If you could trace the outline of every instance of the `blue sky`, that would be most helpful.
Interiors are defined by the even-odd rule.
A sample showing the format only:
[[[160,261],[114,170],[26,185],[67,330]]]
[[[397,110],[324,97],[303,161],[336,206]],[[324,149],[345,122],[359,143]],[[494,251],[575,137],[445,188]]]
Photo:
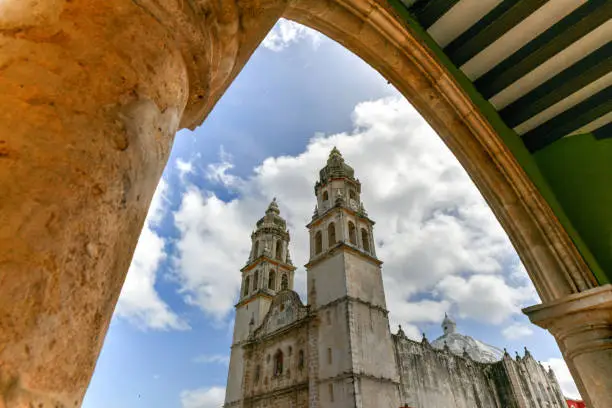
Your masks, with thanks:
[[[273,196],[278,197],[281,213],[287,219],[292,236],[291,251],[295,265],[304,265],[308,251],[306,225],[315,205],[312,186],[332,146],[337,145],[362,182],[364,205],[377,224],[375,231],[378,255],[383,261],[386,293],[393,332],[400,323],[409,336],[418,337],[424,331],[431,340],[441,335],[440,323],[446,311],[457,319],[459,331],[513,352],[527,346],[536,358],[552,366],[568,396],[576,393],[553,337],[528,322],[519,309],[539,301],[507,237],[461,167],[431,129],[386,80],[351,53],[327,38],[281,19],[201,127],[193,131],[178,132],[171,156],[158,188],[83,406],[87,408],[161,407],[202,408],[219,407],[223,399],[233,321],[233,307],[240,281],[239,268],[244,265],[250,248],[249,233]],[[305,293],[304,269],[297,270],[296,291]]]

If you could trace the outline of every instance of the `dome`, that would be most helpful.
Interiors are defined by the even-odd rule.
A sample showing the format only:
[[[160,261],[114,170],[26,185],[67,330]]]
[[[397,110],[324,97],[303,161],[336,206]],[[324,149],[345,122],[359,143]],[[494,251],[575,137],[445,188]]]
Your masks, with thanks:
[[[454,355],[462,356],[466,352],[472,360],[484,363],[492,363],[501,360],[503,356],[503,351],[493,346],[488,345],[469,336],[454,332],[443,335],[431,343],[431,346],[437,349],[444,349],[446,345]]]
[[[354,180],[354,169],[350,166],[346,164],[339,150],[335,146],[331,151],[327,160],[327,164],[324,168],[320,170],[320,179],[319,183],[323,184],[327,183],[329,179],[334,178],[341,178],[345,177]]]

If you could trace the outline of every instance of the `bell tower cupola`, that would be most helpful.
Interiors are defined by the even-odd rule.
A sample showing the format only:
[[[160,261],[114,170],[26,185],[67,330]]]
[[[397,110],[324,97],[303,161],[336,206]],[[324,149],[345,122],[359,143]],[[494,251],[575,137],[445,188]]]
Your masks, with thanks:
[[[354,169],[346,163],[339,150],[335,146],[330,153],[325,167],[320,170],[319,179],[315,185],[314,191],[317,198],[317,202],[311,223],[307,226],[311,234],[311,243],[310,260],[313,261],[340,244],[346,245],[377,261],[373,238],[373,227],[375,223],[369,219],[361,198],[361,183],[355,176]]]

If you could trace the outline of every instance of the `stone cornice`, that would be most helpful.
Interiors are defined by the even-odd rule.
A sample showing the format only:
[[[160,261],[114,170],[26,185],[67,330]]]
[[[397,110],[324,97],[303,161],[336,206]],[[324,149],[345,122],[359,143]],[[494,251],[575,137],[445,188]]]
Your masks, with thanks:
[[[368,374],[361,372],[343,372],[343,373],[330,377],[323,378],[319,378],[317,381],[318,384],[324,384],[332,381],[336,381],[349,379],[360,378],[364,378],[375,381],[380,382],[387,382],[392,383],[398,385],[400,384],[399,378],[383,377],[376,376]]]
[[[342,211],[348,214],[369,222],[373,227],[376,223],[367,216],[347,207],[343,205],[335,205],[326,210],[326,211],[309,222],[305,227],[309,229],[320,224],[322,222],[327,218],[329,218],[334,212],[338,212]]]
[[[308,380],[302,382],[285,387],[284,387],[267,392],[263,392],[259,394],[252,396],[245,396],[242,402],[249,403],[253,403],[262,399],[274,398],[290,393],[307,389],[309,384]]]
[[[316,310],[317,312],[334,306],[340,303],[345,302],[351,302],[363,304],[372,309],[378,310],[382,313],[387,317],[389,313],[387,309],[383,307],[352,296],[346,295],[320,306]]]
[[[572,360],[582,354],[608,350],[612,350],[612,285],[608,284],[603,286],[579,293],[570,295],[562,299],[526,308],[523,311],[533,323],[550,331],[555,337],[566,359]]]
[[[274,297],[274,294],[267,289],[261,289],[261,288],[249,295],[248,297],[241,300],[233,306],[235,307],[235,308],[243,306],[258,298],[262,298],[271,299]]]
[[[247,272],[253,269],[259,265],[261,265],[265,262],[269,263],[273,265],[281,267],[288,271],[293,271],[297,269],[294,265],[285,263],[270,257],[264,255],[260,255],[260,256],[240,269],[241,272]]]
[[[352,253],[359,256],[372,263],[380,267],[384,263],[377,258],[357,248],[352,245],[342,241],[337,243],[331,248],[325,251],[313,258],[306,264],[304,266],[305,268],[309,268],[318,264],[321,262],[334,256],[337,251],[344,251]]]

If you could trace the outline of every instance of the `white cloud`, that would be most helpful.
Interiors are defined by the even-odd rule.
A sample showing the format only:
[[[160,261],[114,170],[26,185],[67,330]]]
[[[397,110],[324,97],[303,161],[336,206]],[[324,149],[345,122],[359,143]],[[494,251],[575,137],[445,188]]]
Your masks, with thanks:
[[[581,399],[580,394],[572,377],[568,367],[564,360],[559,358],[553,358],[541,363],[546,367],[552,369],[556,376],[564,396],[574,399]]]
[[[195,358],[194,362],[198,363],[209,364],[217,364],[228,365],[229,363],[229,356],[227,355],[215,354],[213,355],[201,355]]]
[[[225,388],[223,387],[206,387],[192,390],[185,390],[181,392],[180,396],[182,408],[220,408],[224,402]]]
[[[215,318],[219,321],[226,317],[234,304],[241,278],[239,270],[244,264],[248,255],[249,219],[251,214],[243,212],[241,207],[237,201],[225,203],[212,194],[205,194],[191,186],[184,195],[179,209],[175,214],[175,223],[181,237],[176,245],[177,255],[175,262],[178,280],[182,286],[181,290],[187,303],[199,306],[206,314]]]
[[[397,97],[357,104],[353,116],[355,128],[351,133],[314,136],[303,153],[295,157],[285,156],[266,159],[249,178],[242,179],[230,174],[231,162],[224,152],[220,163],[208,167],[207,177],[232,188],[239,197],[229,202],[220,201],[214,194],[189,186],[175,219],[182,238],[178,241],[177,274],[187,301],[200,307],[204,312],[221,320],[227,316],[235,301],[240,281],[239,269],[245,264],[250,247],[250,232],[273,196],[278,198],[282,216],[286,218],[292,235],[291,252],[295,265],[307,263],[309,243],[305,225],[309,222],[315,202],[312,189],[320,168],[324,165],[331,148],[337,146],[362,182],[362,199],[370,217],[377,222],[375,229],[378,256],[384,261],[383,272],[391,321],[415,332],[417,323],[440,322],[446,310],[456,307],[461,316],[497,323],[520,311],[521,306],[532,299],[534,291],[520,267],[511,267],[520,263],[506,235],[466,173],[434,132],[405,100]],[[305,272],[301,267],[296,274],[296,291],[305,294]],[[422,301],[422,293],[434,293],[434,298]]]
[[[192,162],[189,161],[185,161],[179,158],[178,158],[175,163],[177,169],[179,173],[179,176],[182,180],[186,175],[194,173],[194,168]]]
[[[157,273],[160,263],[166,258],[165,241],[151,229],[162,220],[165,209],[165,195],[167,188],[166,182],[161,179],[152,200],[147,218],[139,239],[116,309],[117,316],[124,318],[143,329],[156,329],[160,330],[177,329],[187,329],[189,325],[173,312],[170,308],[160,297],[155,288]]]
[[[533,334],[533,330],[529,325],[520,323],[514,323],[507,327],[502,330],[502,335],[509,340],[515,340],[521,338],[530,336]]]
[[[316,49],[325,37],[316,31],[294,22],[281,18],[264,39],[261,44],[264,47],[272,51],[278,52],[283,50],[293,44],[303,40],[307,40],[311,42],[312,46]]]
[[[520,313],[520,308],[525,302],[533,300],[533,295],[529,288],[509,286],[502,276],[478,274],[465,278],[458,276],[446,276],[435,288],[440,291],[444,297],[452,301],[457,305],[460,316],[472,318],[487,323],[499,324],[512,315]]]

